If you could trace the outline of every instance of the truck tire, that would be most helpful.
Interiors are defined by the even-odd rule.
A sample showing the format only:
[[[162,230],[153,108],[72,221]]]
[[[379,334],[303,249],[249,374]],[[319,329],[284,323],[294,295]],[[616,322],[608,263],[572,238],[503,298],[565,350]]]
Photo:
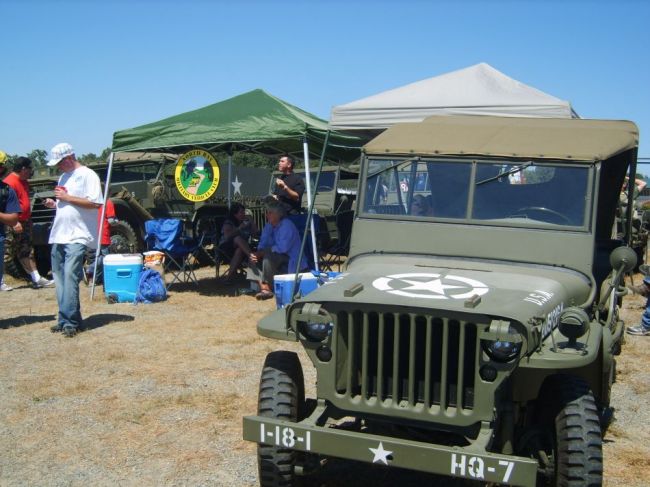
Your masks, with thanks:
[[[11,230],[7,230],[4,245],[4,273],[9,275],[17,279],[22,279],[30,281],[29,276],[25,271],[19,261],[14,243],[13,234]]]
[[[261,375],[258,402],[258,414],[262,416],[294,422],[299,421],[304,413],[305,406],[304,379],[301,365],[296,353],[285,351],[276,351],[267,355]],[[293,487],[297,485],[294,469],[299,452],[287,448],[258,444],[258,462],[260,487]]]
[[[115,220],[110,225],[110,234],[111,238],[110,253],[134,253],[138,251],[138,239],[135,231],[131,225],[127,222],[122,220]]]
[[[553,415],[549,425],[554,433],[553,449],[552,453],[555,465],[554,485],[559,487],[602,486],[603,478],[602,435],[599,415],[594,396],[587,383],[582,378],[563,375],[553,377],[548,392],[551,401],[549,411]]]

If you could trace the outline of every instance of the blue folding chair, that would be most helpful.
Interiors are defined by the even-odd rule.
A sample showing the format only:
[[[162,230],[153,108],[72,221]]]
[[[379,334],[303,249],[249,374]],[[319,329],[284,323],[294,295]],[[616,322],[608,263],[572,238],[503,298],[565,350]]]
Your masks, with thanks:
[[[305,243],[303,255],[300,264],[302,264],[297,267],[302,270],[306,268],[315,269],[314,254],[312,249],[311,230],[310,228],[307,233],[307,239]],[[302,240],[304,233],[307,223],[307,219],[308,215],[305,213],[301,213],[303,214],[289,215],[287,217],[297,228],[300,237]],[[320,228],[320,216],[313,213],[312,218],[314,222],[314,228],[317,232],[316,239],[318,248],[319,241],[318,243],[319,237],[318,232]],[[320,253],[320,249],[317,248],[317,253]]]
[[[148,249],[163,252],[165,256],[164,271],[172,274],[173,278],[167,285],[168,290],[173,283],[191,282],[198,286],[198,281],[194,272],[194,265],[196,261],[198,252],[201,248],[201,242],[184,236],[184,225],[182,220],[176,219],[153,219],[145,222],[145,241]]]

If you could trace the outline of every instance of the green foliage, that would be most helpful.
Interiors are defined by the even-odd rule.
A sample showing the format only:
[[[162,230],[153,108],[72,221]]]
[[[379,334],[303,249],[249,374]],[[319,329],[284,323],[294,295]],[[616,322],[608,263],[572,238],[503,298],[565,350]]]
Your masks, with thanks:
[[[27,157],[31,159],[34,166],[37,167],[46,165],[48,158],[48,151],[41,149],[35,149],[27,154]]]

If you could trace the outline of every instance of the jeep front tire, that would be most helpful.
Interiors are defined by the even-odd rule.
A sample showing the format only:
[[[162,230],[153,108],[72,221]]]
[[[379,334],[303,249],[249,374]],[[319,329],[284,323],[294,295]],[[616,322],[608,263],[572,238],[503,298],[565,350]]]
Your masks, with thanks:
[[[261,375],[258,402],[258,415],[293,422],[299,421],[304,414],[305,406],[305,398],[303,372],[300,362],[296,353],[285,351],[276,351],[267,355]],[[299,452],[292,450],[258,443],[258,455],[259,479],[261,487],[292,487],[296,485],[295,473],[294,469]]]

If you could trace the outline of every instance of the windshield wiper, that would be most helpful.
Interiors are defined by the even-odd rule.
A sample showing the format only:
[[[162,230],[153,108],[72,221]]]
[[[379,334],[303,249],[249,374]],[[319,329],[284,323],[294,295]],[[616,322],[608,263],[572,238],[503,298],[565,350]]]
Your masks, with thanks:
[[[516,173],[520,172],[529,167],[533,165],[532,160],[523,164],[514,167],[506,171],[501,172],[495,176],[482,180],[476,183],[476,187],[477,186],[499,179],[505,176],[509,176]]]

